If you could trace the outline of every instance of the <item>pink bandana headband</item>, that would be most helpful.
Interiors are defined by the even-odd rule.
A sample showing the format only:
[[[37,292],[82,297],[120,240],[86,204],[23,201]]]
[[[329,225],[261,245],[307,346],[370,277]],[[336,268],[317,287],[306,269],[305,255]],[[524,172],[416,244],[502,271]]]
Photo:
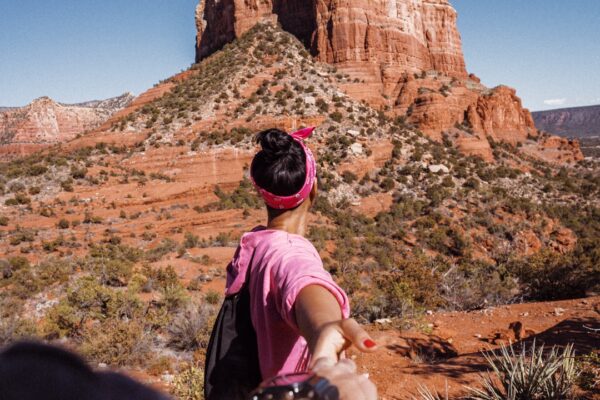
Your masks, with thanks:
[[[270,207],[276,209],[291,209],[296,207],[302,203],[310,194],[316,179],[316,162],[310,149],[305,145],[304,140],[311,136],[316,127],[308,127],[289,134],[294,140],[300,144],[305,154],[306,162],[306,176],[305,181],[301,189],[296,194],[288,196],[279,196],[269,192],[258,185],[251,175],[251,179],[254,185],[263,198],[266,204]]]

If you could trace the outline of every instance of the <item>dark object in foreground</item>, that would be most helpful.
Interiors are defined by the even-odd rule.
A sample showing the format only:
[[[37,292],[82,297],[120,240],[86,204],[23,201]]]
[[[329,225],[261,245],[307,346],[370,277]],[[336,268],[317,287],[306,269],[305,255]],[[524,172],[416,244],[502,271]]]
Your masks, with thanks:
[[[65,350],[44,344],[29,342],[22,342],[7,348],[0,355],[0,400],[112,400],[168,400],[168,397],[145,386],[124,375],[113,372],[95,372],[78,356]]]
[[[262,383],[259,388],[254,391],[251,396],[251,400],[328,400],[339,400],[339,392],[337,388],[331,384],[327,379],[311,373],[299,373],[279,376],[268,380]]]
[[[204,391],[206,400],[245,400],[260,383],[261,379],[256,334],[251,321],[250,304],[250,295],[248,286],[250,275],[250,267],[248,267],[245,284],[238,293],[226,297],[215,322],[206,354]],[[248,265],[252,265],[252,259]]]

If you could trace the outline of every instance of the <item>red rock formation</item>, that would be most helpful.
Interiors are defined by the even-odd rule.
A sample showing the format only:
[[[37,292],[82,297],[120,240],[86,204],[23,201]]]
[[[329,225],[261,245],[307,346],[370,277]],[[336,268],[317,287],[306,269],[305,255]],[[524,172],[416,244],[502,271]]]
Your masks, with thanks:
[[[102,101],[97,101],[71,105],[60,104],[47,97],[38,98],[26,107],[8,109],[0,112],[0,153],[4,155],[14,154],[19,155],[27,154],[47,145],[64,142],[73,138],[78,134],[97,127],[109,118],[114,112],[128,104],[134,98],[130,93],[125,95]]]
[[[375,107],[384,107],[397,115],[408,114],[408,121],[415,124],[432,138],[440,140],[443,134],[458,129],[457,146],[464,151],[491,161],[493,157],[487,137],[515,145],[538,134],[529,111],[523,107],[514,89],[502,86],[492,89],[484,87],[476,76],[467,74],[462,49],[461,39],[456,24],[456,12],[447,0],[325,0],[321,1],[277,0],[202,0],[196,10],[197,35],[197,60],[202,59],[236,38],[260,22],[278,22],[286,30],[298,37],[318,60],[334,65],[351,78],[338,83],[348,95],[360,100],[365,100]]]
[[[202,0],[196,11],[197,37],[197,59],[200,60],[247,31],[258,22],[278,21],[284,29],[292,33],[304,42],[318,60],[350,69],[364,70],[366,74],[378,73],[380,80],[407,71],[419,73],[424,70],[436,70],[450,76],[467,77],[459,34],[456,28],[456,13],[447,0],[382,0],[374,1],[358,0],[351,2],[339,0],[318,1],[244,0]]]

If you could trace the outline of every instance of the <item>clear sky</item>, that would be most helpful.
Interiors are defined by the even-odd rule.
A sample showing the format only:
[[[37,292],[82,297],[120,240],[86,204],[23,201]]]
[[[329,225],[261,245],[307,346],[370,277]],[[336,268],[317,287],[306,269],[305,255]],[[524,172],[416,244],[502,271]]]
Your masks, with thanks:
[[[159,81],[187,68],[194,61],[194,9],[198,0],[0,0],[0,106],[21,106],[38,97],[46,95],[65,103],[112,97],[128,91],[138,94]],[[459,13],[459,23],[468,70],[477,74],[486,85],[493,86],[502,83],[515,87],[527,107],[533,110],[594,104],[600,104],[600,0],[450,0]]]
[[[516,88],[525,105],[532,110],[537,110],[596,104],[600,104],[600,0],[451,0],[459,15],[458,24],[462,37],[467,69],[481,78],[484,85],[493,86],[503,83]]]

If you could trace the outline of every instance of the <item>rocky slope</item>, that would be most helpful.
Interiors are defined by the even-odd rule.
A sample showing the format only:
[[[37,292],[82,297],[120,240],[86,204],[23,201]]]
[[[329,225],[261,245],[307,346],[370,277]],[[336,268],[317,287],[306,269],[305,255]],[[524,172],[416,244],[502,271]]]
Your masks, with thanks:
[[[72,139],[77,135],[98,127],[117,111],[129,104],[134,97],[130,94],[125,94],[118,97],[99,101],[93,101],[77,104],[61,104],[47,97],[43,97],[35,100],[30,104],[21,108],[7,108],[0,112],[0,153],[4,157],[27,154],[34,150],[53,144],[65,142]]]
[[[299,39],[317,60],[334,65],[343,81],[338,85],[351,97],[362,100],[393,115],[404,116],[432,138],[440,141],[443,133],[447,133],[463,152],[493,160],[489,138],[493,140],[516,144],[538,135],[528,109],[524,109],[514,90],[503,86],[492,89],[485,88],[474,75],[467,76],[460,35],[456,25],[456,12],[447,0],[381,0],[368,2],[360,0],[345,2],[331,0],[323,2],[309,1],[300,2],[207,0],[200,2],[196,10],[197,40],[197,60],[201,60],[261,22],[276,22]],[[571,142],[568,154],[560,162],[576,161],[583,157],[576,144]]]
[[[579,138],[600,137],[600,104],[595,106],[568,108],[535,112],[532,114],[537,128],[548,132],[557,135],[570,138]]]

